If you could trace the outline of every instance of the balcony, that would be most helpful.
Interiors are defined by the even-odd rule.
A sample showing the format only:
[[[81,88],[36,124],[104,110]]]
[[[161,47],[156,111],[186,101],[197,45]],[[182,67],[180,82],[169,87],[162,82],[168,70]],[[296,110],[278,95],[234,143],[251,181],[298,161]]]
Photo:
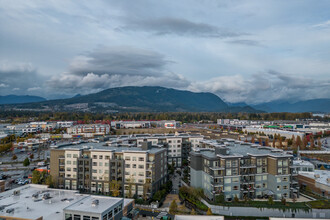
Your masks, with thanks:
[[[240,165],[241,170],[242,169],[247,168],[254,168],[257,166],[254,164],[244,164]]]
[[[59,163],[59,166],[65,166],[65,163]]]
[[[226,168],[222,167],[210,167],[211,170],[224,170]]]

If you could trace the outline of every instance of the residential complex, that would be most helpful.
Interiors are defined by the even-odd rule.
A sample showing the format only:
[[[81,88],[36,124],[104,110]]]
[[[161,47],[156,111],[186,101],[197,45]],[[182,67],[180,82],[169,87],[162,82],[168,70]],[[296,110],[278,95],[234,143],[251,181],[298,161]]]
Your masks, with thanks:
[[[116,220],[120,219],[133,209],[135,200],[104,196],[96,196],[84,194],[80,194],[78,191],[70,190],[51,189],[44,185],[38,185],[30,184],[15,189],[4,192],[1,194],[0,207],[2,208],[0,212],[0,219],[5,220],[40,220],[44,219],[59,220],[103,220],[107,219]]]
[[[200,143],[201,146],[190,153],[190,185],[194,187],[198,187],[203,189],[205,194],[210,200],[214,200],[217,195],[224,193],[226,200],[231,200],[236,196],[241,199],[246,197],[251,198],[260,198],[272,196],[276,199],[287,198],[295,196],[299,196],[297,177],[297,172],[292,172],[292,155],[287,154],[280,150],[268,147],[263,147],[259,145],[228,139],[223,139],[219,140],[205,140]]]
[[[134,195],[141,197],[150,197],[160,188],[162,184],[166,183],[168,177],[167,168],[167,149],[156,146],[152,146],[150,142],[143,142],[140,147],[118,147],[104,146],[100,143],[87,143],[75,145],[73,144],[58,146],[51,149],[50,166],[50,172],[55,181],[55,186],[59,188],[78,190],[82,192],[95,193],[100,193],[108,195],[114,194],[114,189],[122,193],[124,188],[124,195],[130,197]]]
[[[144,142],[150,142],[154,145],[157,145],[168,149],[168,163],[172,164],[172,163],[176,166],[180,167],[183,161],[188,159],[188,155],[192,148],[195,148],[199,146],[199,142],[204,139],[202,135],[196,134],[197,135],[183,133],[181,134],[178,133],[174,134],[139,134],[128,136],[123,135],[114,137],[109,139],[108,144],[110,146],[140,146]]]

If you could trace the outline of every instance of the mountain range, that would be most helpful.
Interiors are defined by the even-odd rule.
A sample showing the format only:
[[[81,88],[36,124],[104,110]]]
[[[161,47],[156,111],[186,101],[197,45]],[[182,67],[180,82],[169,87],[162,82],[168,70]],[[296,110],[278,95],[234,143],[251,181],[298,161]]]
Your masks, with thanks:
[[[45,101],[47,99],[37,96],[32,96],[26,95],[22,96],[14,95],[8,95],[6,96],[0,96],[0,104],[10,104],[25,103],[29,103]]]
[[[145,86],[141,87],[130,86],[126,87],[111,88],[100,92],[86,95],[77,95],[71,98],[65,99],[49,100],[36,103],[30,103],[10,105],[20,109],[38,109],[43,110],[47,109],[57,111],[80,111],[105,112],[109,111],[132,112],[259,112],[249,106],[239,107],[230,107],[219,97],[211,93],[198,93],[161,87],[155,86]]]
[[[247,112],[251,113],[266,112],[330,112],[330,99],[316,99],[291,103],[281,100],[253,105],[249,105],[245,103],[226,103],[216,95],[208,92],[198,93],[155,86],[145,86],[141,87],[129,86],[127,87],[122,87],[106,89],[100,92],[86,95],[82,95],[78,94],[71,98],[52,100],[47,100],[41,97],[35,96],[17,96],[13,95],[5,96],[0,96],[0,100],[1,108],[38,109],[43,110],[64,111],[118,112],[116,111],[125,112],[216,112]]]

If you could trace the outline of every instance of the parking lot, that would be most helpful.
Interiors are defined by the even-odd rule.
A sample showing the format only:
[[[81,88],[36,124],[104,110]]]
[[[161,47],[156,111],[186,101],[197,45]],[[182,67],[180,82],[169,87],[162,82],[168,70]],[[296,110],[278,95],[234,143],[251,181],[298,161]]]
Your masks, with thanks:
[[[5,188],[7,190],[16,188],[22,185],[22,184],[26,184],[30,182],[28,178],[30,174],[31,176],[34,169],[39,167],[38,164],[40,161],[44,161],[49,155],[49,150],[41,150],[39,153],[36,149],[35,151],[24,151],[15,153],[18,159],[12,160],[14,154],[11,152],[4,154],[0,156],[0,179],[4,180],[6,181]],[[31,160],[30,158],[30,165],[24,167],[23,162],[25,158],[29,158],[32,153],[35,157]]]

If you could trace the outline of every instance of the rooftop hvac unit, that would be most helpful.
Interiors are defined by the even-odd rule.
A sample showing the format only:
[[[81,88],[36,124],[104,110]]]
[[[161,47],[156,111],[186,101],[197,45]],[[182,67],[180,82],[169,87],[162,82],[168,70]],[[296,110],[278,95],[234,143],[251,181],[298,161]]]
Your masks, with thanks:
[[[15,196],[20,195],[20,190],[14,190],[13,195]]]
[[[32,198],[37,199],[39,195],[38,193],[34,193],[32,196]]]
[[[316,178],[320,178],[320,175],[319,174],[315,174],[314,177]]]
[[[92,203],[93,208],[94,207],[98,205],[99,204],[99,200],[93,200]]]
[[[44,193],[42,197],[43,200],[49,199],[50,198],[50,194],[48,193]]]
[[[10,208],[6,210],[6,213],[14,213],[14,208]]]

